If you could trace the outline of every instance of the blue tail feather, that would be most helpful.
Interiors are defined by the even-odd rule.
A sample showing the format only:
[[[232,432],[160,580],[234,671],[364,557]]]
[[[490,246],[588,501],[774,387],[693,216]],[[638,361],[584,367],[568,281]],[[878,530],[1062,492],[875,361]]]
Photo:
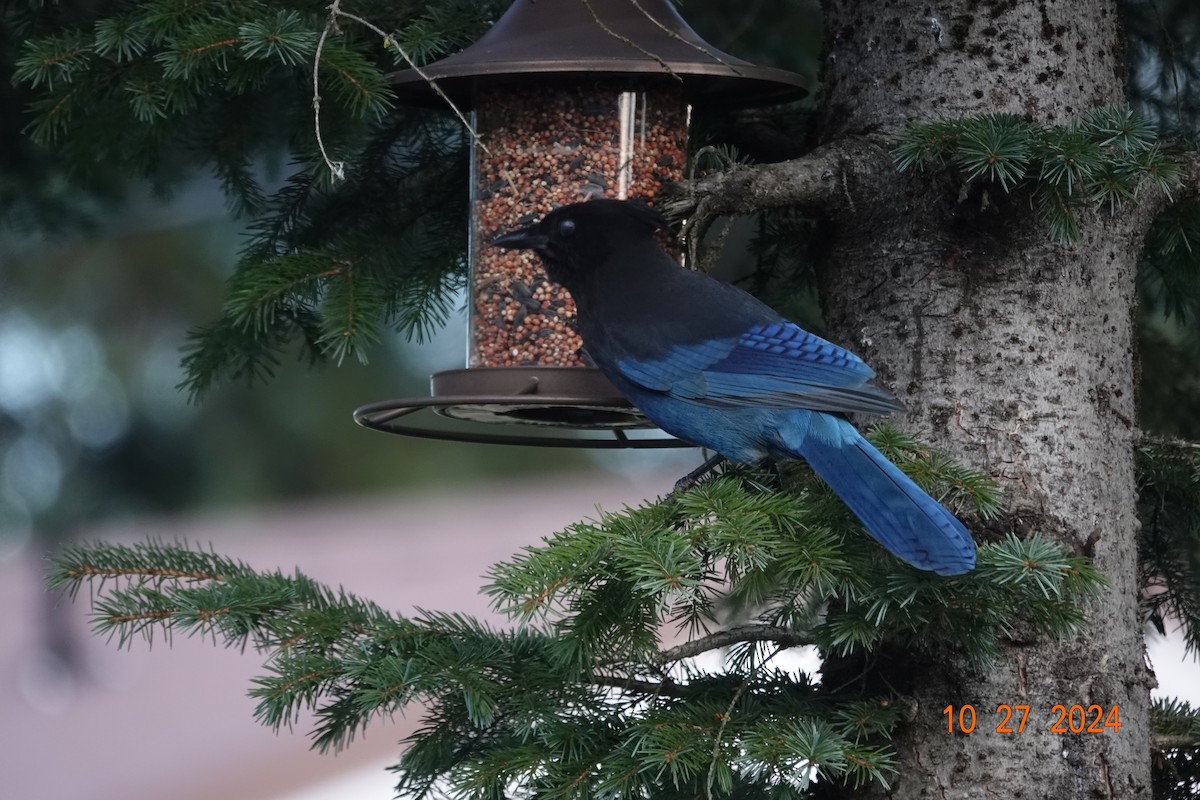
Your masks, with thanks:
[[[967,530],[953,515],[927,494],[843,419],[822,413],[810,413],[805,435],[795,449],[860,519],[870,534],[893,554],[919,568],[945,575],[957,575],[971,570],[975,563],[975,546]]]

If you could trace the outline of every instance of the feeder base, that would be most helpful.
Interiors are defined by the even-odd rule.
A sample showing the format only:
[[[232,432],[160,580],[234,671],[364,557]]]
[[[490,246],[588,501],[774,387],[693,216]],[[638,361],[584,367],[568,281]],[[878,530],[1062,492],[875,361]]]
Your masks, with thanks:
[[[393,399],[364,406],[354,412],[355,421],[364,427],[400,435],[456,441],[526,445],[613,449],[622,448],[654,448],[695,446],[661,432],[624,398],[597,369],[577,367],[506,367],[461,369],[438,372],[431,377],[431,397]],[[427,408],[439,417],[472,424],[470,430],[435,424],[437,418],[419,423],[409,417]],[[537,435],[510,435],[486,429],[499,423],[518,424],[546,431]],[[626,435],[627,431],[657,431],[659,436],[648,438]],[[605,437],[566,435],[567,430],[609,434]]]

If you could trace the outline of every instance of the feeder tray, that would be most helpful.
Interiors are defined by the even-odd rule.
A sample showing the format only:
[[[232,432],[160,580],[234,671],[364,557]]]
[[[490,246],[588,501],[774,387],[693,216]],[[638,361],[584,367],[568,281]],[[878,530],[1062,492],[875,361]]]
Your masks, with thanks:
[[[678,448],[695,446],[665,434],[652,438],[629,437],[626,431],[658,429],[620,395],[597,369],[588,367],[508,367],[455,369],[436,373],[431,377],[431,396],[383,401],[364,406],[353,412],[356,423],[377,431],[421,438],[501,444],[606,449]],[[553,432],[536,435],[503,434],[484,429],[499,423],[516,423]],[[471,424],[470,430],[452,429],[437,425],[427,415],[421,420],[410,419],[422,410],[430,410],[437,416]],[[561,436],[563,428],[599,434],[586,437]]]

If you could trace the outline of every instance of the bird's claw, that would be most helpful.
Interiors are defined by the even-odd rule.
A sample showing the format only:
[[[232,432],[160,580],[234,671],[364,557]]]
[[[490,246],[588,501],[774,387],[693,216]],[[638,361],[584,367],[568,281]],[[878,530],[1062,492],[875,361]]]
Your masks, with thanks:
[[[674,502],[680,494],[689,490],[696,486],[726,460],[724,456],[716,454],[706,460],[698,467],[678,479],[670,493],[665,498],[666,502]]]

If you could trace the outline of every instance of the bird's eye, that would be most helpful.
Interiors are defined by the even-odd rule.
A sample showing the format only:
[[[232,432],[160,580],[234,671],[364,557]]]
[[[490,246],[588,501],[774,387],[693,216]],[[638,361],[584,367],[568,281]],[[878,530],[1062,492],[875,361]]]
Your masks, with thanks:
[[[573,220],[569,219],[562,219],[558,225],[558,233],[564,237],[568,237],[574,234],[576,226]]]

